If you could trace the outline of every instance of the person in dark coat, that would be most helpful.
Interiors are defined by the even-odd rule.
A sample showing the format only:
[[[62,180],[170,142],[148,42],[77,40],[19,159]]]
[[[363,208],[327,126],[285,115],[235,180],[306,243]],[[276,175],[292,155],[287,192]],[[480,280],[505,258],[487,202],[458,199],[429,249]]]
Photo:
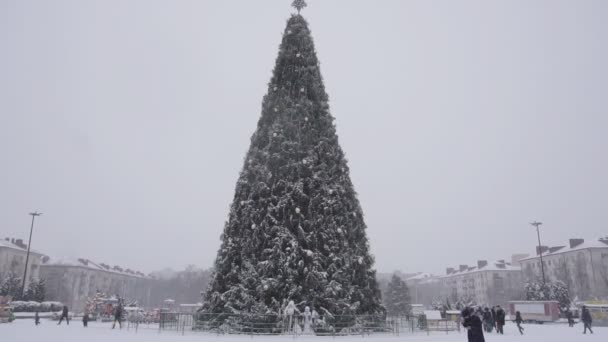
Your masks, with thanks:
[[[583,306],[582,309],[581,319],[584,324],[584,334],[586,334],[587,330],[588,328],[590,332],[592,335],[593,333],[593,332],[591,328],[592,321],[592,317],[589,311],[586,306]]]
[[[85,312],[82,319],[83,325],[85,328],[88,327],[88,321],[90,320],[89,313],[85,311]]]
[[[494,305],[491,310],[492,320],[492,325],[495,330],[497,328],[496,323],[496,308]]]
[[[472,309],[466,307],[462,312],[463,321],[462,325],[467,331],[468,342],[486,342],[483,334],[482,323],[481,319],[476,315],[472,313]]]
[[[498,304],[496,312],[496,324],[497,332],[501,334],[504,334],[505,317],[506,315],[505,311]]]
[[[490,333],[493,329],[493,322],[492,315],[490,309],[486,307],[483,312],[483,315],[482,315],[484,327],[486,332]]]
[[[566,317],[570,328],[574,326],[574,321],[572,312],[568,309],[566,312]]]
[[[520,334],[523,335],[523,331],[524,329],[521,325],[523,321],[520,311],[516,311],[516,314],[515,321],[519,330]]]
[[[35,324],[36,326],[40,324],[40,319],[38,310],[36,310],[35,315]]]
[[[64,305],[63,307],[61,316],[59,321],[58,324],[59,326],[62,322],[64,318],[65,319],[68,326],[69,324],[68,308],[67,305]]]
[[[123,309],[122,304],[119,303],[115,310],[114,315],[114,321],[112,327],[112,329],[114,329],[117,322],[118,322],[120,329],[122,329],[122,323]]]

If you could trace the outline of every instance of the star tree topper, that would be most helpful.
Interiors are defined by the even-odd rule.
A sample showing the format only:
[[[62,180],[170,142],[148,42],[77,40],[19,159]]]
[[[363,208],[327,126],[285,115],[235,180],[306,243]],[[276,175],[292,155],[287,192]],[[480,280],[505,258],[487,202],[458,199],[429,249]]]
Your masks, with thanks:
[[[295,0],[292,2],[292,6],[296,8],[299,14],[302,9],[308,6],[305,0]]]

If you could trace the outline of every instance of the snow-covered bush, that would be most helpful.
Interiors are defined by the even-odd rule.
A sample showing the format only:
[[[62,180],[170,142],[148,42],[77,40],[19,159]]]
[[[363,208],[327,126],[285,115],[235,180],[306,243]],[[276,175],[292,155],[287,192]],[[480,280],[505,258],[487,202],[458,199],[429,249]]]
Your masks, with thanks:
[[[59,302],[43,302],[41,303],[33,301],[12,301],[10,304],[13,312],[52,312],[59,311],[63,308],[63,304]]]
[[[570,306],[571,302],[567,285],[561,281],[557,281],[548,283],[544,283],[531,281],[531,282],[526,283],[525,287],[526,297],[527,300],[540,301],[553,300],[558,301],[559,305],[560,311],[565,312]]]

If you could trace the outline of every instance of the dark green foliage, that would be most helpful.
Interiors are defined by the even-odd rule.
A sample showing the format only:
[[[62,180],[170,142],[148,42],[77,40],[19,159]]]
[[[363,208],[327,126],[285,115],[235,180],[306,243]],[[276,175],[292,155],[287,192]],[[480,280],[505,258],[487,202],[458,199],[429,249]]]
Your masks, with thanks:
[[[20,300],[21,296],[22,278],[13,273],[9,273],[5,275],[4,279],[0,279],[0,296],[11,296],[15,300]]]
[[[267,93],[263,100],[262,112],[241,172],[215,264],[215,273],[206,294],[202,313],[234,313],[279,314],[289,300],[293,300],[301,311],[308,304],[322,314],[374,314],[384,312],[373,266],[374,259],[370,254],[363,214],[350,178],[346,159],[340,146],[329,107],[312,38],[305,19],[299,15],[293,15],[288,21]]]
[[[44,279],[38,280],[31,280],[26,291],[22,300],[31,301],[42,302],[45,300],[46,292],[46,285]]]
[[[558,301],[560,310],[561,312],[565,312],[570,306],[571,302],[567,286],[561,281],[548,282],[544,284],[538,280],[534,282],[528,282],[525,286],[526,300],[535,301],[540,301],[553,300]]]
[[[389,283],[384,298],[387,314],[391,316],[406,316],[411,314],[411,299],[408,286],[400,277],[394,274]]]

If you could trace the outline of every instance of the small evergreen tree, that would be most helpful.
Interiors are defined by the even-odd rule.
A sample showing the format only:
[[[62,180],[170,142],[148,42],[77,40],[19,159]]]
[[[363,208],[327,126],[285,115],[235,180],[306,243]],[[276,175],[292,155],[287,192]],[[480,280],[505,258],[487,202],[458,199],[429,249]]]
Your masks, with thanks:
[[[551,294],[552,300],[558,301],[560,309],[560,311],[564,312],[570,308],[571,302],[570,296],[569,294],[569,290],[565,283],[561,281],[555,281],[550,284],[551,290]]]
[[[570,307],[571,301],[568,288],[564,282],[558,281],[544,283],[537,281],[529,281],[525,286],[526,299],[532,301],[542,301],[553,300],[558,301],[559,305],[560,311],[564,312]]]
[[[394,316],[407,316],[411,314],[411,298],[408,286],[400,277],[394,274],[391,279],[384,297],[386,310],[389,315]]]
[[[46,294],[46,284],[44,279],[40,279],[38,280],[32,280],[29,284],[27,292],[27,300],[39,302],[43,302],[45,300]]]
[[[21,278],[11,272],[6,275],[4,279],[0,285],[0,295],[5,296],[11,296],[15,300],[21,300],[21,289],[22,283]]]

